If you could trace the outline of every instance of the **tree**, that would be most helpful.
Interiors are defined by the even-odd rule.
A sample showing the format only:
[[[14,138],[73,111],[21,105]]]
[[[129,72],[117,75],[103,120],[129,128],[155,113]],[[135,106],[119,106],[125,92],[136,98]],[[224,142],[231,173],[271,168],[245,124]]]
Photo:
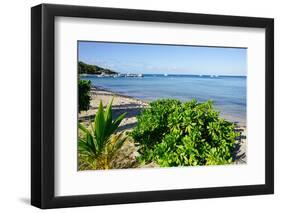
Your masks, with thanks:
[[[78,93],[79,99],[79,112],[82,111],[87,111],[89,109],[90,105],[91,95],[90,97],[91,81],[89,80],[79,80],[79,89]]]

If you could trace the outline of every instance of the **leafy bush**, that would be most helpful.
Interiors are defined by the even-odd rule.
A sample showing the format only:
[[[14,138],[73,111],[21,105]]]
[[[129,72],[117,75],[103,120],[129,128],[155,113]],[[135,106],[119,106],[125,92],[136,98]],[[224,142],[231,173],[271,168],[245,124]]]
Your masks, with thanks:
[[[238,135],[235,131],[233,124],[219,117],[219,112],[213,109],[213,105],[211,101],[203,103],[199,103],[195,100],[181,104],[178,100],[165,99],[155,101],[137,117],[138,121],[136,128],[132,131],[132,136],[139,145],[140,161],[148,163],[153,161],[163,167],[179,166],[198,165],[214,165],[227,164],[232,162],[232,151],[234,147],[235,139]]]
[[[98,110],[96,114],[94,122],[90,124],[91,131],[84,126],[85,125],[79,124],[79,129],[85,134],[79,135],[79,152],[81,157],[88,158],[88,162],[91,158],[98,168],[102,168],[107,169],[106,166],[97,165],[104,160],[104,165],[108,165],[105,163],[112,157],[113,153],[117,151],[123,144],[126,140],[127,136],[121,133],[115,135],[114,133],[124,118],[125,116],[125,112],[119,116],[114,120],[112,120],[112,101],[107,106],[105,111],[104,111],[102,102],[100,102]]]
[[[165,99],[156,101],[150,103],[150,107],[145,109],[140,116],[137,116],[138,121],[135,129],[133,130],[132,135],[135,140],[142,145],[146,147],[152,148],[155,144],[160,142],[163,138],[163,134],[169,131],[168,122],[168,117],[176,108],[180,107],[181,103],[180,101],[172,99]]]
[[[79,112],[81,111],[88,110],[90,106],[90,102],[91,98],[90,93],[91,86],[91,82],[88,80],[79,80],[78,90],[79,102]]]

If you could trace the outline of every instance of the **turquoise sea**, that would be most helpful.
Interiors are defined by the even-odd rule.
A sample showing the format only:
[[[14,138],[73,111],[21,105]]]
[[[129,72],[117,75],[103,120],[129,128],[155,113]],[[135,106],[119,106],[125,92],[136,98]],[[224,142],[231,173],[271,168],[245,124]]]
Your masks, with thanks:
[[[92,85],[118,93],[147,101],[150,101],[161,98],[172,98],[179,99],[182,101],[187,101],[194,98],[201,102],[206,101],[210,99],[213,100],[215,108],[220,111],[222,116],[229,120],[238,122],[245,125],[246,123],[246,86],[247,78],[244,76],[221,76],[177,75],[168,75],[168,76],[157,74],[146,74],[142,77],[98,77],[94,75],[83,76],[81,79],[86,79],[91,81]]]

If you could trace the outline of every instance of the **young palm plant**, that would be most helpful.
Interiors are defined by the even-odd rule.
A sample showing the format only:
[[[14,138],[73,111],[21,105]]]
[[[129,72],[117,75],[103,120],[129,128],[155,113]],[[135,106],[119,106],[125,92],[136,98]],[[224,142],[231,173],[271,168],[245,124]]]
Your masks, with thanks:
[[[114,135],[114,133],[117,129],[120,124],[125,117],[126,113],[120,114],[114,121],[112,118],[112,106],[113,98],[107,106],[104,112],[102,101],[100,101],[99,107],[97,112],[95,118],[94,122],[90,124],[91,128],[90,130],[83,125],[79,123],[79,128],[84,134],[79,137],[79,151],[84,154],[95,159],[100,158],[102,154],[103,158],[107,159],[114,154],[111,154],[121,147],[127,138],[123,133],[121,133]]]
[[[116,157],[117,154],[118,156],[118,150],[122,147],[124,143],[127,139],[128,137],[124,134],[121,132],[122,133],[118,133],[111,135],[111,136],[108,140],[107,144],[105,146],[103,153],[100,155],[98,157],[95,164],[96,168],[102,169],[106,169],[115,168],[117,167],[113,165],[117,163],[116,161],[115,163]]]

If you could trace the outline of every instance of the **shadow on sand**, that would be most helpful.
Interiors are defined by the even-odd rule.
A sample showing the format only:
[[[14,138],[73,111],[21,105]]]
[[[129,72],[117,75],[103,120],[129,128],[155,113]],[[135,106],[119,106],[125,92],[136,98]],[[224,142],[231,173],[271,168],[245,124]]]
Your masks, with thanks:
[[[232,155],[235,162],[241,164],[246,163],[246,150],[245,144],[246,136],[244,134],[244,129],[242,128],[236,128],[235,131],[239,133],[240,133],[240,137],[239,135],[236,139],[236,143],[234,148],[233,153]]]
[[[140,114],[140,112],[144,109],[142,105],[140,104],[133,103],[131,104],[124,104],[116,105],[112,106],[112,115],[113,119],[115,119],[120,115],[124,113],[126,113],[126,115],[124,121],[120,127],[119,126],[118,131],[122,131],[131,129],[136,126],[136,122],[137,124],[135,117]],[[86,115],[82,117],[79,117],[79,122],[88,122],[94,120],[95,116],[96,115],[90,114],[92,115]],[[91,109],[97,110],[97,107],[92,107]]]

